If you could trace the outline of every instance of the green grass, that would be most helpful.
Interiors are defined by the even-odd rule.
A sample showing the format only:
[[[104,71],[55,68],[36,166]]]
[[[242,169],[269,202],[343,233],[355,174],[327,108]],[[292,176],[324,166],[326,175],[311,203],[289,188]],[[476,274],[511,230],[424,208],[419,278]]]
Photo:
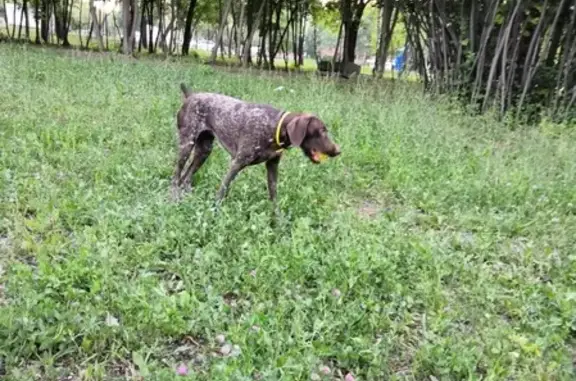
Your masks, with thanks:
[[[0,45],[0,362],[8,380],[117,379],[173,380],[286,380],[337,379],[349,371],[361,380],[573,380],[576,351],[576,138],[574,130],[546,124],[533,129],[509,128],[487,117],[470,118],[443,102],[426,99],[408,83],[344,83],[300,76],[240,75],[189,64],[145,61]],[[288,151],[280,166],[279,201],[283,218],[272,226],[263,165],[246,169],[234,182],[219,214],[212,213],[212,201],[229,159],[222,149],[217,149],[195,179],[195,189],[180,203],[169,202],[169,184],[176,155],[175,114],[180,104],[179,82],[184,81],[199,90],[216,91],[293,110],[316,112],[326,123],[344,154],[322,165],[312,167],[298,150]],[[188,378],[177,376],[174,369],[183,362],[191,368]],[[220,336],[237,349],[222,357]],[[331,376],[321,374],[320,366],[330,367]],[[295,92],[273,90],[281,85]]]

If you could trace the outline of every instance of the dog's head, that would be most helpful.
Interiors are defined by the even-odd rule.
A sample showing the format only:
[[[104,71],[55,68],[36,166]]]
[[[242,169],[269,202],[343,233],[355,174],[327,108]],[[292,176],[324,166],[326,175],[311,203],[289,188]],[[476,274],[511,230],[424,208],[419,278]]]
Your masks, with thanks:
[[[327,155],[330,157],[336,157],[341,153],[340,148],[337,144],[333,143],[329,136],[325,125],[318,117],[308,114],[299,114],[287,123],[286,130],[292,146],[301,148],[305,155],[315,164],[320,163],[322,155]]]

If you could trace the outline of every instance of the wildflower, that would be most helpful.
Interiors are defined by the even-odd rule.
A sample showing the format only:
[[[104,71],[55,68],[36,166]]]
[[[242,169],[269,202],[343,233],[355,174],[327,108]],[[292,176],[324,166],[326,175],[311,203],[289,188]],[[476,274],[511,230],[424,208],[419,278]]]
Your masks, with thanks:
[[[177,375],[182,376],[187,376],[188,374],[188,368],[185,364],[181,364],[177,369],[176,371]]]

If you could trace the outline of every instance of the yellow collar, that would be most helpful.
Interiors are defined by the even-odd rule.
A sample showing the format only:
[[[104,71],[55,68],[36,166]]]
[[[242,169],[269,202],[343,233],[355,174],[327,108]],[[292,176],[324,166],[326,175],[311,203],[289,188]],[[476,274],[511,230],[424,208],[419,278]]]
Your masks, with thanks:
[[[283,148],[281,148],[280,135],[280,134],[282,123],[285,118],[289,113],[290,112],[285,112],[280,119],[277,125],[275,135],[275,142],[280,148],[275,152],[281,152],[285,149]]]

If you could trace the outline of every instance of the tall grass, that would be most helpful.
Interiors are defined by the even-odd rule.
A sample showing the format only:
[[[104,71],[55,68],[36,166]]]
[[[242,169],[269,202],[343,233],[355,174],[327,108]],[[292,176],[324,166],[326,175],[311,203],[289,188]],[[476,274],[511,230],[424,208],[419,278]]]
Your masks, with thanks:
[[[190,380],[283,380],[340,379],[349,372],[359,380],[574,380],[576,285],[576,140],[573,133],[548,124],[540,128],[511,130],[488,117],[470,118],[445,103],[429,100],[406,84],[346,84],[313,78],[226,73],[201,66],[156,62],[138,62],[97,55],[80,57],[0,45],[0,362],[8,380],[61,379],[109,380],[142,377],[147,380],[175,380],[177,365],[187,364]],[[279,200],[282,216],[279,225],[271,225],[264,166],[250,167],[238,176],[218,215],[211,212],[213,198],[227,167],[227,154],[217,148],[194,180],[194,190],[180,203],[169,202],[169,184],[176,155],[175,114],[180,104],[179,82],[184,81],[197,90],[215,91],[296,111],[313,111],[325,121],[344,154],[322,165],[312,167],[298,150],[288,151],[280,165]]]

